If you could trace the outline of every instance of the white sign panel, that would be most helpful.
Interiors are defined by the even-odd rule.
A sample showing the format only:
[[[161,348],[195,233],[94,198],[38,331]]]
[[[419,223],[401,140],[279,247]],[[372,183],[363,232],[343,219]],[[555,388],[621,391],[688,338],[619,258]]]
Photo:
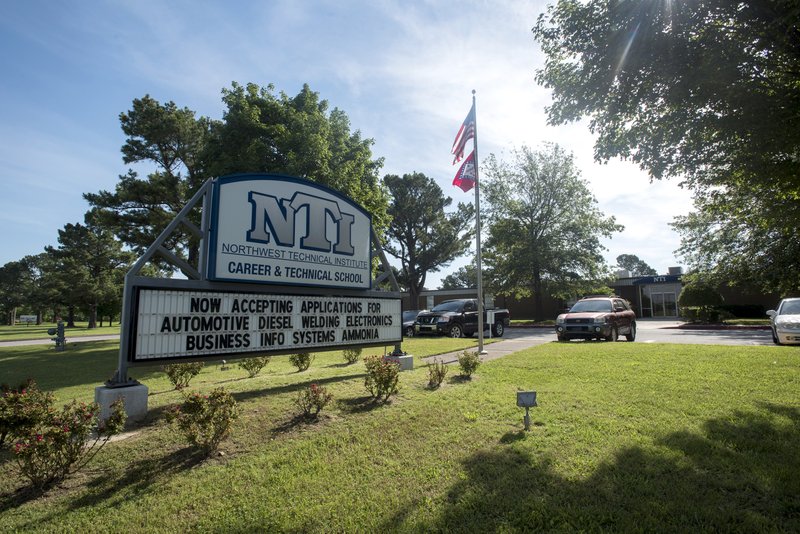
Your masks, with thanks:
[[[359,205],[334,190],[299,178],[262,174],[224,176],[215,181],[210,240],[208,276],[210,280],[367,289],[371,288],[371,217]]]
[[[364,345],[383,346],[401,342],[401,301],[395,298],[337,297],[158,289],[141,288],[136,299],[134,343],[130,360],[136,362],[169,358],[199,358],[216,355],[302,351],[318,348],[329,350],[339,347]]]

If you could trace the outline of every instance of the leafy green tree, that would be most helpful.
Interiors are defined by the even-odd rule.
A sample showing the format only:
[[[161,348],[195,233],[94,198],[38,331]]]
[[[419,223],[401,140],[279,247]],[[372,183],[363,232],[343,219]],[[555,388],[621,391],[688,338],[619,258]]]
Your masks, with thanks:
[[[16,314],[17,308],[25,303],[25,289],[23,283],[25,276],[25,267],[19,260],[7,263],[0,268],[0,304],[5,322],[10,325],[14,325],[16,321]]]
[[[24,279],[23,285],[26,305],[36,312],[37,318],[37,324],[41,324],[46,311],[52,310],[52,316],[56,315],[60,297],[58,293],[58,280],[56,279],[55,266],[50,256],[45,252],[40,254],[25,256],[20,262],[24,269],[23,273]]]
[[[363,139],[359,131],[351,132],[350,121],[345,112],[337,108],[328,111],[329,103],[305,85],[294,98],[282,92],[277,96],[272,85],[263,88],[251,83],[243,86],[233,82],[231,89],[223,89],[223,101],[227,107],[222,121],[215,121],[212,128],[213,136],[206,157],[211,175],[216,176],[246,172],[267,172],[302,177],[342,192],[361,205],[370,213],[378,235],[382,235],[388,223],[387,213],[388,199],[380,183],[379,172],[384,160],[372,158],[371,146],[375,143],[372,139]]]
[[[800,224],[800,211],[796,217],[788,214],[800,207],[800,194],[793,200],[787,197],[753,195],[728,189],[695,201],[698,210],[686,216],[676,217],[673,226],[681,235],[681,246],[677,251],[694,270],[704,272],[704,276],[713,278],[718,285],[741,285],[759,288],[767,292],[775,291],[788,295],[800,291]]]
[[[678,298],[678,304],[682,309],[693,308],[697,309],[697,317],[702,321],[714,321],[718,316],[717,309],[725,302],[713,277],[709,277],[704,273],[694,273],[684,278],[685,284]]]
[[[600,0],[560,0],[539,18],[533,32],[548,59],[537,73],[537,82],[553,90],[553,104],[548,108],[549,122],[557,125],[586,117],[597,136],[595,155],[600,161],[619,156],[636,161],[655,178],[677,177],[694,190],[696,214],[679,220],[675,226],[684,238],[683,252],[695,268],[712,267],[718,275],[760,284],[763,289],[800,289],[800,263],[797,246],[800,241],[800,194],[800,127],[800,101],[797,88],[800,81],[800,9],[795,1],[756,2],[701,0],[689,2],[627,2]]]
[[[197,116],[193,111],[170,102],[162,104],[149,96],[134,100],[132,109],[120,115],[121,128],[127,137],[122,149],[125,164],[143,162],[155,166],[155,170],[142,180],[133,169],[121,176],[114,192],[103,191],[83,195],[92,207],[88,221],[109,229],[136,252],[141,253],[149,246],[208,178],[235,173],[262,172],[300,176],[343,192],[370,212],[379,235],[388,223],[386,212],[389,202],[377,176],[383,160],[371,158],[372,139],[362,139],[359,132],[351,132],[348,116],[337,108],[328,113],[328,104],[306,85],[296,97],[273,94],[273,87],[261,88],[253,83],[243,87],[235,83],[223,92],[223,101],[227,108],[221,121]],[[164,245],[172,252],[195,266],[199,251],[199,241],[187,231],[179,229]],[[199,207],[190,214],[190,220],[199,227],[201,215]]]
[[[441,289],[452,289],[475,288],[477,287],[477,269],[475,264],[470,264],[460,268],[451,274],[444,277],[441,282]]]
[[[658,274],[657,271],[635,255],[623,254],[616,257],[617,266],[630,272],[632,276],[654,276]]]
[[[91,223],[109,229],[134,251],[141,254],[157,237],[210,175],[206,172],[203,157],[210,134],[210,120],[204,117],[196,118],[195,112],[187,108],[178,108],[174,102],[163,104],[148,95],[133,101],[132,109],[120,115],[120,123],[127,140],[122,147],[123,162],[127,164],[143,162],[155,166],[155,170],[142,180],[133,169],[121,176],[114,192],[85,193],[84,197],[92,207],[88,217]],[[187,259],[194,266],[199,254],[199,242],[191,234],[178,231],[164,245],[179,257]],[[199,227],[200,212],[196,210],[190,216]]]
[[[97,324],[97,311],[101,304],[109,302],[117,302],[122,291],[122,284],[125,273],[134,260],[133,254],[122,250],[122,246],[109,231],[102,228],[68,223],[58,234],[59,247],[47,247],[46,251],[58,263],[57,272],[64,285],[64,290],[70,304],[75,305],[87,311],[89,318],[88,328],[95,328]]]
[[[452,199],[445,196],[435,180],[417,172],[401,176],[387,174],[383,179],[392,199],[388,212],[392,219],[388,229],[389,242],[385,248],[387,253],[400,260],[402,284],[408,287],[412,302],[417,302],[420,293],[423,289],[428,273],[437,272],[468,250],[474,233],[471,228],[471,223],[474,219],[474,207],[470,204],[459,203],[454,211],[446,214],[445,209],[452,204]]]
[[[534,151],[527,147],[513,151],[513,160],[509,162],[498,160],[493,153],[487,160],[483,189],[488,207],[484,220],[488,228],[484,258],[492,273],[492,284],[498,293],[522,297],[533,295],[536,319],[543,320],[542,298],[546,294],[561,298],[582,294],[605,284],[609,274],[602,255],[601,239],[623,229],[612,216],[605,216],[596,206],[597,202],[575,166],[573,157],[557,145],[548,145],[544,150]]]

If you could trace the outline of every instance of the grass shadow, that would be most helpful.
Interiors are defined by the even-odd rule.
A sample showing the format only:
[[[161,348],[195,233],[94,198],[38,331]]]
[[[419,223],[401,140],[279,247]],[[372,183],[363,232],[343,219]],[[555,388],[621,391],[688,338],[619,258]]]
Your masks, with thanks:
[[[131,466],[122,473],[112,472],[96,478],[87,484],[88,491],[70,503],[70,509],[76,509],[95,506],[105,502],[104,506],[115,506],[125,500],[136,497],[148,491],[161,480],[166,480],[178,473],[192,468],[208,460],[206,456],[193,447],[185,447],[176,451],[168,452],[157,457],[144,459]]]
[[[400,509],[379,530],[498,532],[503,531],[628,531],[681,532],[688,531],[799,532],[800,526],[800,409],[788,406],[763,405],[754,412],[738,412],[706,421],[701,432],[675,432],[664,436],[651,446],[623,448],[607,461],[600,463],[588,478],[563,475],[563,466],[556,470],[554,460],[537,454],[521,432],[508,432],[500,440],[502,446],[477,452],[462,462],[464,476],[452,485],[439,515],[423,520],[415,509],[420,503],[412,503]],[[572,461],[561,457],[559,464]]]
[[[346,399],[340,399],[336,401],[337,408],[344,413],[352,414],[369,412],[388,403],[376,399],[370,396],[363,396]]]

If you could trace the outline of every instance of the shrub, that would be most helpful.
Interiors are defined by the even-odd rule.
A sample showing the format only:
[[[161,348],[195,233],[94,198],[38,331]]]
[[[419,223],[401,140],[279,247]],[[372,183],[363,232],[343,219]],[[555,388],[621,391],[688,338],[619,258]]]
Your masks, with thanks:
[[[433,389],[438,388],[444,380],[448,371],[447,365],[443,362],[437,359],[432,363],[427,364],[429,379],[428,386]]]
[[[348,364],[353,364],[357,362],[360,358],[363,349],[344,349],[343,354],[345,359]]]
[[[180,390],[188,386],[192,378],[199,374],[204,365],[204,362],[190,362],[186,363],[179,363],[166,365],[161,368],[166,374],[176,390]]]
[[[307,418],[317,418],[321,410],[332,400],[332,396],[325,387],[312,383],[309,387],[300,391],[295,403],[301,411],[302,415]]]
[[[264,356],[262,357],[258,357],[248,358],[243,360],[239,363],[239,367],[247,372],[250,378],[257,376],[263,368],[268,364],[270,360],[270,356]]]
[[[289,356],[289,360],[291,364],[295,366],[298,370],[300,372],[307,370],[310,366],[314,359],[313,355],[309,353],[297,353]]]
[[[99,452],[112,436],[121,432],[124,427],[126,416],[122,398],[111,404],[111,415],[105,422],[98,424],[99,406],[96,402],[89,404],[73,402],[64,406],[61,412],[51,412],[44,422],[31,429],[14,445],[13,450],[21,475],[29,480],[34,488],[43,489],[48,485],[59,481],[83,467]],[[93,430],[97,430],[94,440],[87,448],[87,441]]]
[[[365,380],[365,386],[373,398],[386,401],[392,394],[396,393],[398,389],[400,366],[398,363],[386,360],[380,356],[376,355],[364,357],[367,374]]]
[[[458,360],[462,376],[470,378],[477,369],[481,362],[477,351],[467,351],[465,350],[459,355]]]
[[[31,378],[16,389],[11,389],[6,384],[2,386],[0,396],[0,447],[4,444],[7,437],[23,435],[30,429],[43,422],[53,409],[53,397],[51,393],[42,392]]]
[[[230,434],[233,423],[238,417],[238,409],[235,399],[223,388],[216,388],[208,395],[202,395],[198,393],[192,393],[186,396],[182,405],[174,409],[170,415],[170,419],[175,422],[190,444],[201,450],[203,454],[207,456],[217,449],[220,443]]]

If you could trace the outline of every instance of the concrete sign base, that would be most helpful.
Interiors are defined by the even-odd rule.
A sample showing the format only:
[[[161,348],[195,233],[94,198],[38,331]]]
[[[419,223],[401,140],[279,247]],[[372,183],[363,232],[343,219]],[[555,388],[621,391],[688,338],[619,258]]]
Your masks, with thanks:
[[[387,361],[391,361],[400,364],[400,371],[413,370],[413,355],[407,354],[402,356],[387,355],[385,358]]]
[[[145,385],[139,384],[134,386],[111,388],[104,386],[99,386],[95,388],[95,400],[100,406],[100,420],[105,421],[111,415],[111,404],[121,397],[123,398],[128,421],[138,421],[144,418],[147,413],[148,389]]]

